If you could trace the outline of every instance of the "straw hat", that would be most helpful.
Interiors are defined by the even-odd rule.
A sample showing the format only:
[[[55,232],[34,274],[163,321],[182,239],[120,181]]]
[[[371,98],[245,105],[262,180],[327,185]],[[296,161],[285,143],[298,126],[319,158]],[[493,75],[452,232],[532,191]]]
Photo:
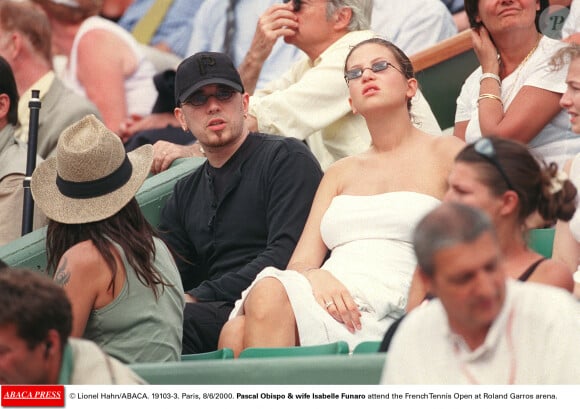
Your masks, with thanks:
[[[107,128],[93,115],[88,115],[63,131],[59,138],[56,151],[56,157],[49,158],[40,164],[32,175],[31,188],[34,201],[47,217],[60,223],[73,224],[94,222],[108,218],[123,208],[135,195],[149,173],[153,157],[152,145],[145,145],[127,154],[119,137]]]

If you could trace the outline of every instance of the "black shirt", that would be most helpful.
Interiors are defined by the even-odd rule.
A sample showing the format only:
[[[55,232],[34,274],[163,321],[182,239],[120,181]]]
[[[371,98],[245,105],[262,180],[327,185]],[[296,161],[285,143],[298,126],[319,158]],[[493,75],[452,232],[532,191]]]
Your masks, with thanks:
[[[236,301],[263,268],[270,266],[285,268],[301,234],[316,190],[322,176],[322,171],[317,161],[305,144],[295,139],[254,133],[250,133],[238,150],[220,169],[213,168],[207,162],[188,176],[177,182],[173,194],[167,201],[161,214],[160,233],[175,254],[184,287],[189,293],[200,301]]]

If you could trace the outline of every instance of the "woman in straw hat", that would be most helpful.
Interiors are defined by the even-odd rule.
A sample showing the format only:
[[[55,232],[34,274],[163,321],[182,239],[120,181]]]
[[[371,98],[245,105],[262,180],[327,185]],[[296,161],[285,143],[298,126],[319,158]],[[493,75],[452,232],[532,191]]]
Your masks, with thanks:
[[[135,194],[147,176],[152,162],[152,145],[146,145],[127,154],[119,137],[91,115],[72,125],[60,135],[55,156],[45,161],[33,173],[31,184],[33,198],[49,219],[46,242],[47,246],[48,270],[67,292],[73,308],[73,326],[72,335],[93,340],[111,355],[127,363],[179,360],[181,352],[184,293],[179,274],[169,250],[145,219],[135,199]]]

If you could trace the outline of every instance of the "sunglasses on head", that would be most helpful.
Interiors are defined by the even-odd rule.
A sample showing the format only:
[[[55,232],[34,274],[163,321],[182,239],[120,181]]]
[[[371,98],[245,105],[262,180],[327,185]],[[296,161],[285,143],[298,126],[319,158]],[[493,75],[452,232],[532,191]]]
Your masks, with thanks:
[[[510,181],[507,175],[497,159],[495,149],[491,140],[487,138],[482,138],[477,141],[473,145],[475,152],[492,164],[498,171],[507,185],[510,190],[516,190]]]
[[[292,1],[294,8],[294,12],[298,12],[300,10],[302,1],[300,0],[283,0],[284,3],[288,3],[291,1]]]
[[[214,97],[220,101],[227,101],[237,92],[233,88],[225,86],[219,86],[214,94],[205,94],[201,91],[198,91],[192,94],[184,103],[195,106],[201,106],[207,103],[210,97]]]
[[[402,71],[398,68],[392,64],[385,60],[384,60],[373,63],[370,67],[354,68],[350,70],[346,71],[344,77],[347,84],[351,81],[360,78],[363,74],[365,70],[369,69],[375,73],[380,72],[386,70],[389,66],[402,73]]]

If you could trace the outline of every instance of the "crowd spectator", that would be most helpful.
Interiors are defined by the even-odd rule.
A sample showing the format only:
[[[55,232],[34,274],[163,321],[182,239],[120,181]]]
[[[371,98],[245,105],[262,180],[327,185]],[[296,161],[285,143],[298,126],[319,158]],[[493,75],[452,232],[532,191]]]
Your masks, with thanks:
[[[115,384],[125,385],[146,383],[125,365],[108,355],[91,341],[77,339],[70,336],[73,317],[70,303],[64,291],[48,278],[36,272],[11,268],[3,268],[0,272],[0,348],[2,355],[0,362],[0,383],[22,385],[45,384],[51,385],[60,384],[68,385]]]
[[[345,57],[353,46],[363,40],[376,37],[375,33],[369,30],[373,4],[371,0],[333,0],[326,2],[301,2],[299,8],[295,8],[294,2],[274,4],[264,13],[256,30],[252,46],[260,49],[250,50],[248,54],[255,56],[251,70],[259,73],[262,64],[269,56],[259,50],[270,50],[279,37],[303,51],[307,55],[291,67],[284,75],[253,94],[249,104],[248,127],[252,130],[305,140],[324,170],[338,159],[365,151],[370,146],[370,135],[363,118],[352,111],[348,101],[348,92],[342,84]],[[432,134],[441,134],[441,130],[425,98],[418,90],[412,105],[411,112],[415,125],[421,129]],[[167,152],[160,170],[169,166],[175,158],[199,154],[199,147],[172,145],[161,140],[155,152]],[[249,66],[243,76],[256,77],[249,72]]]
[[[20,237],[22,232],[24,191],[23,183],[26,172],[28,151],[26,145],[15,138],[15,134],[18,121],[17,111],[18,101],[18,95],[15,80],[11,69],[6,60],[0,56],[0,246]],[[46,224],[46,217],[36,208],[34,212],[33,228],[38,228]],[[37,158],[38,162],[42,161],[41,157]]]
[[[580,355],[577,351],[580,340],[580,322],[578,318],[578,306],[569,293],[554,287],[506,279],[507,271],[492,222],[483,212],[459,203],[446,203],[437,208],[422,219],[413,233],[413,243],[419,266],[419,274],[429,291],[437,298],[414,310],[402,321],[392,341],[383,370],[381,384],[429,384],[548,385],[580,383]]]
[[[47,158],[54,153],[60,133],[67,127],[91,113],[101,118],[95,105],[85,98],[68,89],[57,76],[53,68],[50,25],[45,14],[31,3],[27,1],[4,0],[0,4],[0,55],[7,59],[14,74],[20,98],[18,106],[18,119],[20,125],[17,129],[16,137],[24,142],[28,142],[29,126],[29,104],[32,89],[40,91],[41,108],[39,115],[37,142],[37,152],[40,157]]]
[[[183,354],[189,354],[216,350],[221,328],[227,320],[235,302],[261,269],[269,265],[281,267],[286,265],[304,226],[313,197],[322,175],[319,164],[305,145],[295,139],[250,132],[245,123],[249,96],[231,59],[222,53],[200,52],[184,60],[176,70],[176,107],[175,114],[183,130],[190,131],[197,137],[198,143],[208,160],[189,176],[177,182],[173,193],[162,210],[159,230],[175,254],[184,287],[187,291],[183,335]],[[157,172],[165,154],[161,153],[152,166]]]
[[[153,64],[148,60],[132,35],[115,23],[98,16],[103,0],[70,0],[65,2],[53,0],[32,0],[42,7],[47,14],[51,25],[53,49],[60,55],[64,55],[68,59],[64,70],[61,74],[64,83],[71,89],[92,101],[97,107],[103,118],[105,125],[118,135],[121,124],[127,117],[134,115],[144,116],[150,113],[157,97],[157,92],[154,86],[153,79],[155,72]]]
[[[566,66],[556,70],[551,69],[549,62],[554,52],[566,44],[542,35],[535,25],[538,2],[523,2],[516,5],[504,2],[491,2],[483,0],[466,0],[465,5],[473,29],[472,34],[474,49],[481,65],[465,81],[458,99],[454,134],[472,143],[483,135],[492,135],[520,141],[528,145],[534,153],[549,163],[554,161],[561,167],[567,159],[580,151],[580,137],[571,132],[566,114],[559,104],[559,100],[565,89]]]
[[[431,136],[416,128],[410,120],[411,101],[418,89],[412,66],[407,56],[393,44],[378,38],[371,38],[354,46],[345,59],[343,70],[352,110],[364,118],[371,135],[371,146],[366,152],[339,160],[326,171],[317,193],[307,222],[286,270],[270,267],[264,269],[236,303],[236,307],[220,336],[220,347],[231,347],[236,355],[248,347],[290,346],[323,344],[340,340],[347,341],[352,348],[362,341],[380,339],[391,323],[403,314],[412,277],[416,264],[409,238],[411,230],[420,217],[438,204],[447,189],[446,179],[456,152],[464,145],[456,136]]]
[[[120,139],[93,116],[88,116],[64,130],[59,140],[55,157],[51,157],[38,166],[32,175],[31,188],[34,200],[49,219],[46,237],[47,270],[64,289],[71,302],[73,311],[72,336],[93,340],[109,354],[126,363],[145,362],[178,361],[181,353],[184,298],[179,274],[171,253],[144,217],[134,196],[149,173],[152,161],[152,146],[147,145],[126,154]]]
[[[529,151],[525,145],[514,141],[491,137],[487,137],[465,147],[458,155],[449,177],[449,190],[446,196],[447,200],[459,202],[480,208],[488,214],[494,224],[509,276],[523,282],[527,281],[556,286],[571,292],[573,288],[572,272],[566,265],[558,261],[545,258],[528,247],[528,230],[526,226],[537,211],[544,223],[551,225],[558,220],[568,221],[574,214],[576,209],[577,191],[575,187],[562,173],[556,164],[547,164],[539,162]]]
[[[580,212],[577,211],[569,222],[561,220],[557,222],[553,246],[553,258],[564,262],[574,273],[575,288],[574,293],[576,297],[580,299],[580,271],[579,267],[580,257]],[[553,64],[560,65],[565,61],[570,62],[566,80],[567,88],[560,101],[561,106],[567,111],[570,119],[573,133],[580,134],[580,100],[578,92],[580,88],[580,44],[572,44],[562,49],[554,57]],[[564,170],[576,186],[580,186],[580,154],[578,154],[567,161]]]

